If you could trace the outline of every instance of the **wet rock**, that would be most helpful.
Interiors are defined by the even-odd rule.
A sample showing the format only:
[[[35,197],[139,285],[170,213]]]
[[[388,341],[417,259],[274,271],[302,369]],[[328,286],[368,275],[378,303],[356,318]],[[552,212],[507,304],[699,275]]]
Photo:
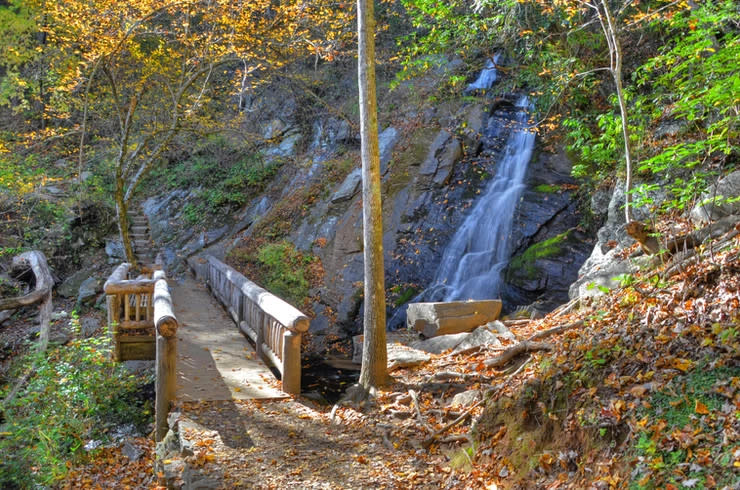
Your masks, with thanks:
[[[735,214],[740,214],[740,200],[732,203],[722,202],[729,198],[737,198],[740,194],[740,170],[731,173],[720,180],[700,197],[699,203],[691,211],[690,216],[693,222],[698,225],[703,225],[723,217]]]
[[[571,229],[559,235],[537,242],[513,258],[508,265],[505,272],[506,281],[513,287],[517,289],[517,293],[533,299],[546,293],[551,300],[553,306],[567,299],[570,286],[578,277],[579,266],[587,259],[591,246],[584,234],[575,229]]]
[[[433,187],[441,187],[448,182],[448,180],[454,169],[455,162],[459,160],[462,155],[462,147],[459,141],[448,131],[442,130],[438,134],[433,143],[426,158],[419,169],[419,177],[418,185],[423,189],[427,189]]]
[[[338,203],[344,201],[349,200],[358,192],[362,179],[361,169],[358,168],[349,173],[337,191],[332,195],[331,200],[332,203]]]

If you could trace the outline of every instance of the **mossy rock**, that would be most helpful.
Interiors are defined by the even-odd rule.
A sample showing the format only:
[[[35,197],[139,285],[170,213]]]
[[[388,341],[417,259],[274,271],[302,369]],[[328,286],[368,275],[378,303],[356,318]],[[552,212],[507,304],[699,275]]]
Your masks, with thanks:
[[[574,230],[570,229],[565,232],[543,241],[534,244],[528,248],[521,254],[512,259],[507,269],[506,276],[508,281],[517,283],[517,279],[531,280],[536,279],[538,275],[542,273],[543,264],[541,263],[543,259],[553,259],[561,256],[567,252],[567,244],[572,238]]]

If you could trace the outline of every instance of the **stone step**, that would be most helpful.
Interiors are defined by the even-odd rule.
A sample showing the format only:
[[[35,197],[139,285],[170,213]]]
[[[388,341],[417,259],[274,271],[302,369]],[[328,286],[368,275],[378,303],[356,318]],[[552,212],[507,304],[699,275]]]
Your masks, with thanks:
[[[148,229],[148,226],[132,225],[129,230],[133,233],[146,233]]]
[[[132,233],[129,235],[132,240],[137,241],[149,241],[149,235],[147,234],[140,234]]]

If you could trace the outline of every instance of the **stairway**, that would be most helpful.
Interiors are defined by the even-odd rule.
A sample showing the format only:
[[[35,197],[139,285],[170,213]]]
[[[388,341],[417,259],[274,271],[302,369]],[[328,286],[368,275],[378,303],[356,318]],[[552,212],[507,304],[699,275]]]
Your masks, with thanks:
[[[139,210],[134,213],[129,215],[129,220],[130,226],[129,231],[134,251],[139,263],[147,265],[155,264],[155,254],[150,237],[148,220],[144,214]]]

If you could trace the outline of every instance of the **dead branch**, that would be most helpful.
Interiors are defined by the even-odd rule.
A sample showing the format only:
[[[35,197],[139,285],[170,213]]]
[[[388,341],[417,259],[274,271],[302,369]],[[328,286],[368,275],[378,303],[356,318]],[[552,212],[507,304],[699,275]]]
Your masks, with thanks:
[[[490,381],[491,377],[484,376],[477,373],[462,373],[450,371],[442,371],[426,377],[425,382],[436,381],[441,381],[455,379],[459,379],[468,380],[473,379],[477,381],[486,382]]]
[[[445,433],[450,429],[461,423],[472,415],[472,411],[476,408],[482,403],[484,399],[480,399],[468,408],[465,412],[455,419],[436,431],[422,442],[422,447],[428,449],[435,441],[439,436]]]
[[[570,312],[575,308],[579,306],[580,298],[575,298],[564,304],[555,309],[551,314],[551,317],[558,317]]]
[[[524,353],[545,350],[553,350],[553,344],[535,342],[528,340],[514,345],[506,350],[501,354],[484,362],[487,367],[498,367],[505,364],[515,357]]]
[[[582,326],[584,323],[583,319],[575,322],[541,331],[534,334],[527,339],[528,342],[531,342],[549,337],[549,336],[561,333],[575,327]]]
[[[421,424],[429,430],[433,432],[433,429],[426,421],[421,413],[420,407],[417,394],[414,390],[409,390],[409,394],[411,398],[413,405],[417,418]]]

